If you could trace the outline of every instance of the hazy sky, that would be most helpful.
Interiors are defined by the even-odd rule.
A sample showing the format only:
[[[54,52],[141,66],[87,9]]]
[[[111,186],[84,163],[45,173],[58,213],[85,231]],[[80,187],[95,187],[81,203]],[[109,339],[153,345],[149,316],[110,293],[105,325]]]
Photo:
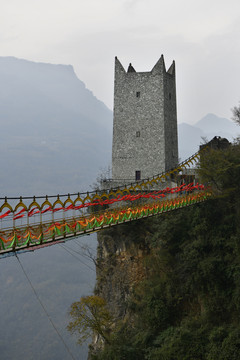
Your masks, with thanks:
[[[164,54],[167,69],[171,65],[172,59],[176,60],[177,81],[178,122],[194,123],[209,112],[226,118],[231,118],[231,108],[240,101],[240,0],[203,0],[199,1],[189,0],[38,0],[0,0],[0,56],[13,56],[34,61],[54,63],[72,64],[77,75],[95,95],[109,107],[113,108],[114,57],[117,56],[126,69],[130,61],[137,71],[150,71],[161,55]]]

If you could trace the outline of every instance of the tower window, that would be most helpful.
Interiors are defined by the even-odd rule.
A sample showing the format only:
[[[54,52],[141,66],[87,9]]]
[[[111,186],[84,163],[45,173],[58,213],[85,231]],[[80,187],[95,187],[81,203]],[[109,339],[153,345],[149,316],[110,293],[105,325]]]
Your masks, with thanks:
[[[136,137],[140,137],[140,131],[136,131]]]
[[[140,98],[140,92],[136,92],[136,97],[139,98]]]
[[[169,93],[169,99],[170,101],[172,96],[171,93]]]
[[[135,171],[135,180],[140,180],[141,178],[141,171],[137,170],[139,171]]]

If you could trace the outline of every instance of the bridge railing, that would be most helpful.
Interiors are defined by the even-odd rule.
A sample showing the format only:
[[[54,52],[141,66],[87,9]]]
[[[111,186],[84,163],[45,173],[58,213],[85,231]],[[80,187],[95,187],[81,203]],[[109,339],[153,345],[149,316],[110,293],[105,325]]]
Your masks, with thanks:
[[[203,194],[205,190],[202,185],[188,184],[177,185],[179,178],[179,174],[197,162],[200,156],[198,152],[177,166],[177,168],[155,176],[151,178],[124,185],[84,193],[80,193],[46,196],[21,197],[17,198],[11,197],[0,198],[0,251],[13,250],[18,247],[35,245],[44,243],[46,241],[53,241],[61,235],[61,237],[66,237],[93,230],[102,226],[109,226],[116,221],[117,223],[127,221],[125,213],[128,212],[130,217],[139,216],[149,211],[162,211],[169,200],[176,199],[174,206],[185,201],[187,204],[192,201],[187,195],[198,192]],[[176,186],[164,188],[168,180],[172,180],[175,179]],[[160,185],[156,189],[155,184]]]
[[[43,203],[40,208],[31,206],[37,203],[30,203],[28,212],[23,206],[21,210],[16,209],[17,213],[13,213],[6,211],[3,218],[1,218],[2,226],[0,230],[0,253],[13,250],[55,241],[60,238],[65,238],[79,234],[114,225],[127,221],[134,220],[143,217],[155,215],[160,212],[165,212],[197,202],[202,201],[208,196],[203,185],[183,184],[174,188],[167,188],[159,191],[147,192],[142,192],[120,196],[116,198],[101,199],[92,203],[90,202],[77,206],[70,205],[64,208],[59,206],[59,202],[55,202],[56,207],[44,207],[49,204]]]

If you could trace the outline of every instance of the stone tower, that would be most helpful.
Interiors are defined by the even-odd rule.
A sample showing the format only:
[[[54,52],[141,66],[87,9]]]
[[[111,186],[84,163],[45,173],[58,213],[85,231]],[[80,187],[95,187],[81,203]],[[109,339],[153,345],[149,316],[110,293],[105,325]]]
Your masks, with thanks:
[[[148,178],[176,166],[178,162],[177,114],[176,107],[175,65],[174,61],[168,71],[166,71],[163,54],[156,64],[150,72],[136,72],[130,63],[127,73],[116,56],[115,63],[114,102],[113,137],[112,154],[112,179],[122,183],[124,179],[128,182]]]

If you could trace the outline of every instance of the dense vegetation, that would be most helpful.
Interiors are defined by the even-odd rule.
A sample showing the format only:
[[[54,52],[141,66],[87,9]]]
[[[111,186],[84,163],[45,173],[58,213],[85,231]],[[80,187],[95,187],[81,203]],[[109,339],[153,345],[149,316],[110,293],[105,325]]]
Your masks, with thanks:
[[[146,239],[152,250],[146,261],[146,266],[148,273],[147,279],[136,287],[129,303],[130,321],[120,322],[112,334],[110,343],[105,345],[104,351],[92,357],[96,360],[135,360],[236,360],[240,359],[240,218],[240,145],[235,145],[224,151],[210,151],[202,163],[201,175],[205,182],[211,182],[216,197],[206,202],[157,217],[144,220],[147,235]]]

